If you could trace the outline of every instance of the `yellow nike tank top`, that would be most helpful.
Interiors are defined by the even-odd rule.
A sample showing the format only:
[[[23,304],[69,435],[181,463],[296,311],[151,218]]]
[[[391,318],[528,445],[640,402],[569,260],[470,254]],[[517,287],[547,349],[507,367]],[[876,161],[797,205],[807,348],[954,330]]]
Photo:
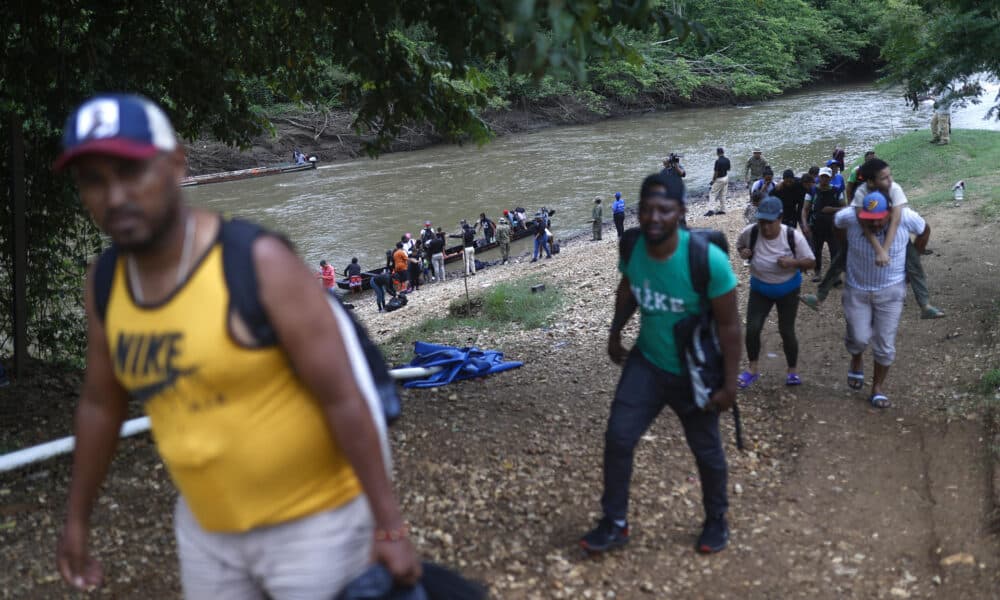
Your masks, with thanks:
[[[154,306],[137,305],[128,289],[124,258],[118,258],[104,322],[116,377],[133,398],[142,402],[151,420],[153,437],[172,477],[202,528],[217,532],[240,532],[261,526],[281,523],[342,505],[356,497],[362,488],[328,427],[320,404],[295,375],[281,347],[247,348],[231,337],[228,324],[229,293],[224,279],[221,244],[217,241],[191,272],[188,279],[163,302]]]

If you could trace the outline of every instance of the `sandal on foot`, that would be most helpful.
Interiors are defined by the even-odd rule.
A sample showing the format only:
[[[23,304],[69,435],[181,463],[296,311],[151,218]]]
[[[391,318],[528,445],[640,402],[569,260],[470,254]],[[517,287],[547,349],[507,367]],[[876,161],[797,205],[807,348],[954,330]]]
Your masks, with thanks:
[[[791,373],[786,376],[786,386],[796,386],[802,384],[802,380],[796,373]]]
[[[890,401],[888,397],[881,393],[877,393],[872,395],[869,400],[873,408],[884,409],[889,408],[892,406]]]
[[[805,294],[800,297],[800,301],[815,311],[818,311],[819,307],[819,301],[818,297],[814,294]]]
[[[737,385],[739,389],[746,389],[755,382],[760,379],[760,374],[752,374],[748,371],[744,371],[739,375]]]
[[[853,390],[860,390],[864,385],[864,373],[860,371],[853,371],[849,370],[847,376],[848,383],[848,387]]]
[[[928,305],[922,308],[921,315],[921,319],[935,319],[944,317],[945,313],[939,309],[930,305]]]

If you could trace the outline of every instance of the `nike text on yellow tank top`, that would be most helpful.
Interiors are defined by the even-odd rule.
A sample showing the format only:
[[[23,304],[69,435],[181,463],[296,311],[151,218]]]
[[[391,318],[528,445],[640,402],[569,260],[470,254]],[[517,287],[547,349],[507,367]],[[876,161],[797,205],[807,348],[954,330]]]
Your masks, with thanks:
[[[238,532],[295,519],[342,505],[360,494],[360,484],[328,427],[320,404],[292,372],[284,352],[278,346],[250,349],[233,341],[228,328],[229,297],[223,274],[221,245],[215,244],[195,268],[188,280],[160,306],[137,306],[127,288],[123,258],[116,267],[105,324],[115,375],[132,397],[142,402],[150,418],[157,447],[175,482],[202,527],[209,531]]]

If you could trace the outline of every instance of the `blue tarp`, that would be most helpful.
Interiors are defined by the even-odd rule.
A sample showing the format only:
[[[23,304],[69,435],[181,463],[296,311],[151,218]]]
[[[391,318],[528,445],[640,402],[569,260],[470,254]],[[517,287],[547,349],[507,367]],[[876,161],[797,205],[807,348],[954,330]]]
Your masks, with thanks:
[[[520,367],[524,363],[516,361],[503,361],[503,353],[495,350],[483,350],[473,347],[460,348],[417,341],[414,345],[415,358],[404,367],[425,367],[442,366],[443,370],[433,375],[423,378],[408,381],[402,385],[407,388],[427,388],[441,386],[458,380],[479,377]]]

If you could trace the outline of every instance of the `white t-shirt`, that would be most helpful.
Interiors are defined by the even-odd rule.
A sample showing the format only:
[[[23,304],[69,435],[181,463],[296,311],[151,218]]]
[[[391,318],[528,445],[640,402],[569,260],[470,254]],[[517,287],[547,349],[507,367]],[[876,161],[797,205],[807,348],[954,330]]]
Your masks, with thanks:
[[[836,227],[846,230],[848,247],[846,271],[847,286],[864,291],[877,291],[905,281],[905,269],[906,247],[910,240],[910,234],[920,236],[926,229],[926,223],[920,215],[907,207],[903,209],[899,226],[892,246],[888,251],[890,263],[883,267],[877,266],[875,260],[875,251],[871,243],[866,239],[854,207],[848,207],[838,212],[835,216],[834,223]],[[884,243],[889,226],[874,236],[879,242]]]
[[[777,259],[783,256],[793,256],[792,252],[788,244],[787,232],[789,227],[782,224],[780,233],[775,239],[769,240],[759,230],[756,242],[750,262],[751,275],[765,283],[772,284],[784,283],[793,277],[799,269],[797,267],[785,268],[778,266]],[[793,232],[795,243],[795,252],[794,257],[798,259],[806,258],[815,259],[814,254],[804,235],[797,228]],[[737,242],[737,248],[750,248],[750,237],[753,223],[740,232]]]
[[[902,206],[908,203],[907,197],[900,186],[894,180],[890,188],[889,199],[891,206]],[[866,183],[862,183],[857,188],[854,194],[851,205],[852,207],[861,208],[864,198],[870,191]]]

